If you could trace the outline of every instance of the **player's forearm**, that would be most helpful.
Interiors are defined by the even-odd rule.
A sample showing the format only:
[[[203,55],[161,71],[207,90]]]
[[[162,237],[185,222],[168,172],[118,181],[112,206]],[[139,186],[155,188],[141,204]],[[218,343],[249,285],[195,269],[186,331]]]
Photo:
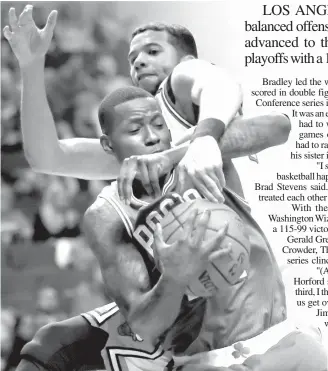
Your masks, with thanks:
[[[180,285],[169,278],[161,277],[152,290],[140,296],[137,302],[135,302],[133,308],[129,311],[128,322],[134,332],[141,336],[142,338],[147,339],[155,344],[158,340],[158,337],[172,325],[178,316],[180,311],[183,296],[186,290],[185,286]]]
[[[287,141],[291,128],[290,121],[285,115],[276,113],[264,115],[249,118],[245,118],[241,116],[236,117],[228,126],[219,142],[219,146],[221,150],[222,158],[229,159],[246,156],[257,153],[265,149],[285,143]],[[189,142],[185,142],[163,152],[169,157],[171,162],[175,165],[181,161],[189,146]],[[190,131],[179,143],[190,140],[192,136],[192,131]]]
[[[44,59],[42,58],[27,66],[21,68],[22,86],[21,113],[21,123],[25,155],[31,167],[37,170],[41,170],[49,164],[53,162],[56,158],[60,149],[54,120],[47,100],[44,77]]]
[[[174,166],[178,164],[184,156],[190,144],[190,142],[186,142],[186,143],[181,144],[164,151],[163,154],[165,154],[168,158],[172,164]]]
[[[248,155],[257,153],[265,149],[285,143],[287,141],[291,128],[290,122],[289,118],[282,114],[268,114],[247,119],[242,116],[236,117],[227,128],[219,144],[223,159],[228,159],[246,156]]]

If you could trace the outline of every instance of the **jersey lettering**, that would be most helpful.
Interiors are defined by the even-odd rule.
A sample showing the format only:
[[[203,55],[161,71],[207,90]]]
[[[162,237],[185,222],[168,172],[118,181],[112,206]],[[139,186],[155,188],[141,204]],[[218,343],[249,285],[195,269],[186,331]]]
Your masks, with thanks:
[[[155,228],[155,224],[159,222],[169,213],[171,209],[180,204],[185,202],[189,202],[201,197],[199,193],[196,189],[189,189],[181,196],[176,193],[172,193],[158,205],[156,209],[150,212],[146,219],[145,223],[138,226],[133,233],[133,236],[139,244],[143,247],[149,252],[152,252],[151,247],[153,243],[154,239],[153,235]]]
[[[201,282],[205,289],[209,291],[209,292],[213,292],[213,293],[217,291],[217,289],[207,271],[204,271],[199,277],[199,281]]]

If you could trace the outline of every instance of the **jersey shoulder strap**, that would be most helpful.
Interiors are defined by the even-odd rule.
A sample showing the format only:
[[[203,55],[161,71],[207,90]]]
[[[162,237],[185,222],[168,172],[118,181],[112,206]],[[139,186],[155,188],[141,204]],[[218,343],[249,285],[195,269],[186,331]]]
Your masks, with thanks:
[[[121,202],[118,195],[117,186],[117,182],[113,182],[112,184],[103,188],[98,197],[103,199],[114,208],[117,213],[121,219],[129,236],[132,237],[134,227],[133,223],[131,219],[132,215],[132,210],[130,211]]]

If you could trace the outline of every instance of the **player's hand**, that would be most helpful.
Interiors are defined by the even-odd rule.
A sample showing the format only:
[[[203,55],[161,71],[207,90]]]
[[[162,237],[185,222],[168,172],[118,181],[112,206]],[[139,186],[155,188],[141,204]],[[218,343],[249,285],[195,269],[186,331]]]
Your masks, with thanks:
[[[159,177],[163,174],[167,173],[173,166],[173,164],[169,157],[161,153],[155,153],[153,154],[136,156],[132,156],[124,160],[121,168],[119,176],[117,179],[119,196],[122,201],[129,204],[131,200],[133,179],[137,178],[141,181],[148,194],[156,198],[161,196],[161,191],[159,183]]]
[[[36,60],[43,58],[47,52],[49,48],[56,22],[57,15],[57,11],[52,11],[49,16],[46,24],[43,29],[39,29],[34,22],[32,14],[33,9],[33,5],[27,5],[17,20],[15,8],[10,8],[9,13],[9,25],[5,26],[3,32],[20,64],[20,67],[28,66]]]
[[[217,233],[215,237],[208,240],[204,240],[206,231],[210,216],[210,211],[204,211],[201,215],[197,215],[197,210],[193,210],[183,228],[184,230],[182,238],[170,245],[165,243],[161,226],[157,222],[154,237],[153,249],[155,260],[159,269],[165,277],[169,277],[179,284],[187,286],[191,280],[200,275],[206,268],[209,262],[214,260],[223,255],[228,254],[231,250],[231,246],[220,249],[220,245],[226,233],[228,225],[223,226]]]
[[[223,202],[224,198],[222,194],[222,190],[225,185],[225,178],[223,172],[223,166],[220,148],[214,138],[210,136],[203,136],[195,139],[190,145],[185,155],[180,162],[177,167],[179,183],[178,183],[182,190],[186,181],[186,177],[189,176],[195,188],[205,197],[209,200],[215,202]]]

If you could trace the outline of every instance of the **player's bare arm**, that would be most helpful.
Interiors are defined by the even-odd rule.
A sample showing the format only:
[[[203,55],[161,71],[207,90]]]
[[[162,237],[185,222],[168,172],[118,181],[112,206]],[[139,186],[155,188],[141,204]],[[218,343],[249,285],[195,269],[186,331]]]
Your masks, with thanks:
[[[9,10],[9,26],[4,27],[4,34],[18,60],[21,72],[22,84],[21,115],[21,122],[25,155],[31,167],[36,171],[57,175],[72,176],[87,179],[114,179],[118,173],[119,167],[115,157],[105,156],[98,139],[78,139],[58,140],[54,119],[49,106],[46,94],[44,74],[45,57],[50,45],[56,23],[57,11],[52,11],[49,16],[46,25],[42,30],[37,27],[32,16],[33,6],[27,5],[19,17],[17,18],[14,7]]]
[[[269,115],[263,115],[249,118],[240,116],[236,117],[233,121],[227,128],[219,143],[221,151],[223,162],[236,158],[258,153],[266,149],[283,144],[287,141],[291,130],[291,124],[290,120],[286,115],[279,113],[272,113]]]
[[[172,283],[170,277],[162,276],[155,287],[151,288],[148,272],[141,256],[135,246],[129,240],[128,235],[126,241],[123,240],[124,230],[124,225],[117,215],[115,210],[106,206],[102,205],[102,201],[97,200],[87,211],[84,218],[84,228],[86,236],[95,255],[99,261],[104,281],[109,294],[120,308],[121,312],[125,317],[133,331],[143,338],[156,344],[157,337],[173,323],[178,314],[185,287]],[[165,302],[165,298],[171,298]],[[157,320],[160,316],[161,321]]]
[[[87,211],[84,218],[84,230],[91,247],[100,264],[104,281],[109,294],[117,304],[133,330],[140,336],[156,344],[159,336],[173,324],[179,313],[182,299],[190,279],[204,270],[209,260],[214,259],[228,252],[224,249],[218,250],[217,246],[225,234],[225,229],[221,230],[213,240],[203,242],[204,235],[209,218],[208,212],[199,220],[194,212],[185,227],[185,236],[190,236],[172,245],[165,244],[159,229],[155,235],[154,247],[156,259],[160,267],[162,274],[156,285],[152,289],[144,261],[136,248],[127,236],[124,242],[124,226],[114,209],[103,204],[104,200],[97,200]],[[197,230],[192,233],[196,226],[197,219]]]
[[[186,173],[191,178],[196,188],[202,190],[202,193],[207,190],[207,199],[221,202],[223,198],[221,191],[225,184],[225,179],[223,174],[221,153],[218,142],[224,133],[226,127],[235,116],[242,104],[242,94],[240,86],[223,70],[205,61],[197,59],[191,59],[181,63],[173,70],[171,78],[172,89],[177,99],[177,108],[187,117],[192,115],[192,103],[197,104],[200,108],[197,126],[191,136],[191,144],[186,154],[178,166],[180,183],[184,184]]]

